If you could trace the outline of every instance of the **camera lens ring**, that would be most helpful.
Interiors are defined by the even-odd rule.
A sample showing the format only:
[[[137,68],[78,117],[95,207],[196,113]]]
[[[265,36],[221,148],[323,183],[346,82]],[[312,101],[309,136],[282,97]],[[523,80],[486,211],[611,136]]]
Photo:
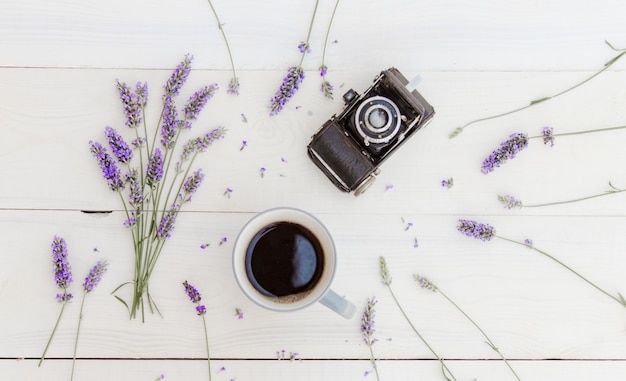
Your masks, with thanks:
[[[363,101],[359,106],[355,114],[355,125],[358,132],[364,140],[365,144],[373,143],[378,144],[388,142],[397,135],[401,125],[400,112],[396,104],[388,98],[381,96],[374,96]]]

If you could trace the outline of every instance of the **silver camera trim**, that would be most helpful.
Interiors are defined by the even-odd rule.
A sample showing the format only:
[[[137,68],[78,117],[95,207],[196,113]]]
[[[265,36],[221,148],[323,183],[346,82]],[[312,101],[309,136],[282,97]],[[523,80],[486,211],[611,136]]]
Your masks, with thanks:
[[[387,143],[397,135],[401,125],[401,115],[398,107],[393,101],[386,97],[378,95],[366,99],[361,102],[355,113],[355,124],[357,131],[363,139],[365,145],[367,146],[371,143],[378,144],[383,143]],[[386,125],[380,128],[376,128],[369,123],[369,116],[373,110],[382,109],[389,115],[389,119]],[[395,126],[393,126],[393,131],[388,135],[382,138],[376,138],[369,135],[363,131],[363,124],[365,124],[367,129],[375,133],[387,132],[395,119]],[[366,107],[368,107],[362,119],[361,117],[362,111]],[[392,111],[388,106],[389,104],[392,108]],[[376,101],[383,102],[378,104]]]

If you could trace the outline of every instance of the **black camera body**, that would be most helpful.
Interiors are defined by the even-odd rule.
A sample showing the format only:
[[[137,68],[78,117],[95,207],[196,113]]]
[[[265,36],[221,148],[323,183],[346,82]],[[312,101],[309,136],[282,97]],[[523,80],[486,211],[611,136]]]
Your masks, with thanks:
[[[381,72],[374,80],[372,84],[361,96],[351,89],[343,95],[346,106],[342,112],[330,118],[314,135],[307,148],[309,157],[338,188],[346,193],[354,191],[355,196],[362,194],[374,181],[376,175],[380,172],[379,166],[409,138],[430,121],[435,113],[434,108],[422,97],[395,67]]]

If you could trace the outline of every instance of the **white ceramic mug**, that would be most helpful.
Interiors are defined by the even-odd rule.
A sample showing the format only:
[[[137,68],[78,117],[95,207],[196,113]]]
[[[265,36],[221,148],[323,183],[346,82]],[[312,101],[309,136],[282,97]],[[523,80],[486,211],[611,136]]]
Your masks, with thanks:
[[[281,207],[268,210],[256,215],[241,230],[234,244],[233,253],[233,268],[235,277],[241,289],[247,297],[260,306],[275,311],[292,311],[301,309],[311,305],[318,301],[327,307],[346,318],[350,318],[355,314],[356,306],[330,289],[336,268],[336,252],[334,243],[328,231],[322,223],[312,215],[304,211],[293,208]],[[320,277],[311,289],[287,299],[265,294],[255,288],[248,275],[249,270],[246,258],[250,244],[257,235],[269,226],[284,222],[299,225],[309,231],[319,242],[323,258],[323,264]]]

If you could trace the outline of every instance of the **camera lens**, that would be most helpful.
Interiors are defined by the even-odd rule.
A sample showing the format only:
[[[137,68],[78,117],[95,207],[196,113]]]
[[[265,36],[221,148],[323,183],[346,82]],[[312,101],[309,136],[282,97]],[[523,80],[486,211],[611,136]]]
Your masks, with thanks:
[[[382,109],[376,109],[371,112],[368,116],[368,121],[370,125],[376,129],[384,128],[388,123],[389,119],[389,115],[386,110]]]
[[[375,144],[387,143],[396,136],[400,128],[401,121],[399,109],[396,104],[386,97],[380,96],[374,96],[363,101],[359,106],[355,114],[355,124],[358,132],[364,140],[364,144],[377,143]]]

